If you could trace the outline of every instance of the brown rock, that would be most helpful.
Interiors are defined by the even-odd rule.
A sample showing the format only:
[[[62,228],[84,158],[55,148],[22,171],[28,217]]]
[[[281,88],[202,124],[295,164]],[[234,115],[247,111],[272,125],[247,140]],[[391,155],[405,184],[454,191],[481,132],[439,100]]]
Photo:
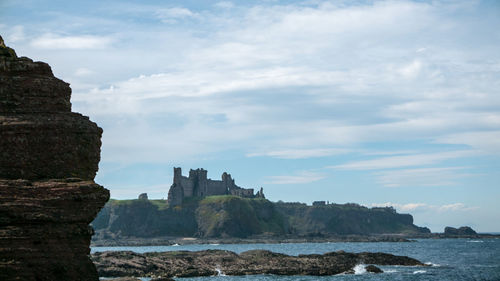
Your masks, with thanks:
[[[109,198],[109,191],[93,181],[98,168],[102,130],[85,116],[71,112],[70,96],[71,92],[68,84],[54,77],[48,64],[33,61],[25,57],[18,58],[14,51],[6,46],[0,36],[0,280],[25,280],[29,281],[54,280],[99,280],[95,267],[89,258],[90,251],[89,244],[93,231],[89,224]]]
[[[36,179],[78,177],[83,179],[92,180],[97,172],[100,158],[100,150],[102,129],[86,117],[76,113],[72,113],[70,99],[71,91],[69,84],[54,77],[50,66],[42,62],[34,62],[30,59],[3,55],[0,51],[0,178],[11,179]]]

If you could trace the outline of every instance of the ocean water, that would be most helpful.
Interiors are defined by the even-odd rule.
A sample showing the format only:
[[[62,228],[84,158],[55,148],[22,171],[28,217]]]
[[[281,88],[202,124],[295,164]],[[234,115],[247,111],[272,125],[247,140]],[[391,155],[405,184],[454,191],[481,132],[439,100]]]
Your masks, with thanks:
[[[379,274],[366,273],[363,266],[357,266],[355,275],[315,276],[283,276],[265,275],[243,276],[224,276],[222,271],[219,276],[191,278],[175,278],[180,281],[228,281],[253,280],[272,281],[353,280],[482,280],[500,280],[500,239],[419,239],[414,242],[393,243],[389,242],[363,243],[355,242],[331,243],[301,243],[279,244],[211,244],[167,246],[123,247],[93,247],[91,252],[128,250],[141,253],[184,250],[195,251],[209,249],[216,249],[227,250],[239,253],[245,251],[255,249],[264,249],[289,255],[308,254],[316,253],[320,254],[333,251],[343,250],[347,252],[383,252],[412,257],[433,266],[425,267],[379,266],[385,273]],[[149,280],[147,277],[142,280]]]

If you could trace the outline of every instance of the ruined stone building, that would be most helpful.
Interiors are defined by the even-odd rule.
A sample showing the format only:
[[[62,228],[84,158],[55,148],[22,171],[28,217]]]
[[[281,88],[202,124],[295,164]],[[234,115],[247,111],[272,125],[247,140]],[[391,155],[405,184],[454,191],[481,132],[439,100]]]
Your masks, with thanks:
[[[190,170],[188,177],[183,176],[182,173],[181,168],[174,168],[174,174],[173,183],[168,193],[168,203],[172,206],[181,205],[184,198],[191,197],[203,197],[215,195],[233,195],[248,198],[264,198],[263,190],[262,188],[255,194],[252,188],[248,189],[242,188],[236,185],[234,179],[231,178],[231,175],[224,172],[222,175],[222,180],[217,180],[207,179],[207,171],[203,169]]]

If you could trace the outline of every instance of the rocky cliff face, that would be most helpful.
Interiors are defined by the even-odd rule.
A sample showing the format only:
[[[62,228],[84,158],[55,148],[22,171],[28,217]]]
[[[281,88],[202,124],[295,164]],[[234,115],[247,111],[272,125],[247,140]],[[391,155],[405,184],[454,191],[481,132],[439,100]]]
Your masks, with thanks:
[[[227,196],[212,196],[201,199],[185,202],[180,206],[170,206],[163,200],[113,200],[108,203],[93,222],[97,234],[94,241],[98,243],[127,237],[146,238],[165,236],[178,237],[195,236],[203,238],[244,238],[260,236],[293,237],[313,238],[340,235],[406,234],[410,235],[431,233],[429,229],[420,227],[413,224],[413,217],[408,214],[400,214],[391,208],[369,208],[353,204],[330,204],[322,206],[309,206],[299,203],[288,203],[280,202],[274,203],[262,198],[244,198],[226,195]]]
[[[89,257],[90,252],[89,245],[93,231],[88,225],[109,198],[109,191],[93,181],[98,168],[102,129],[81,114],[71,112],[69,84],[54,77],[49,65],[23,57],[19,58],[13,50],[5,46],[0,36],[0,280],[98,280],[97,272]]]

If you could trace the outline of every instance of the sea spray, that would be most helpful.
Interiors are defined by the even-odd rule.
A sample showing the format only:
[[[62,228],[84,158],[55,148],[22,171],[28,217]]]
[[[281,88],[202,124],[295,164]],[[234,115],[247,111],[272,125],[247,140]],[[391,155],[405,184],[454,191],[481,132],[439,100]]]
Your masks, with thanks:
[[[357,265],[353,268],[354,272],[354,274],[365,274],[367,272],[365,268],[365,265],[363,264],[359,264]]]
[[[217,276],[226,276],[219,267],[216,267],[215,269],[217,273]]]

